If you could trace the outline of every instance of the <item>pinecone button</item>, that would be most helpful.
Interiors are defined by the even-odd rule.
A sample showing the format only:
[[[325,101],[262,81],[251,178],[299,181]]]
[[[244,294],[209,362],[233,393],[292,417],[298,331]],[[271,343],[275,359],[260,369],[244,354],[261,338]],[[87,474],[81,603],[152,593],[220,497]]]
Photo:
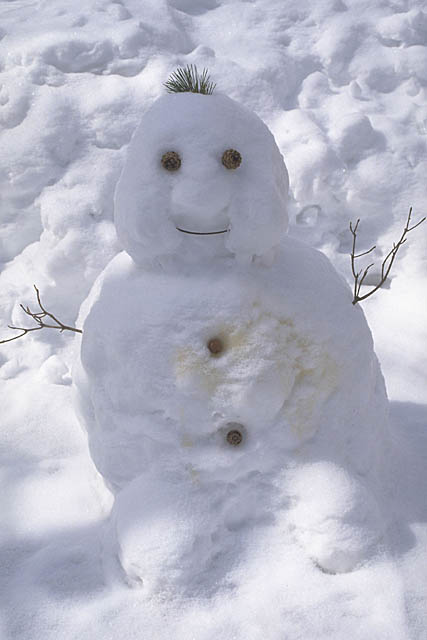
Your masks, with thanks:
[[[161,159],[161,163],[164,169],[171,171],[175,171],[179,169],[181,165],[181,159],[178,153],[174,151],[170,151],[163,154]]]
[[[228,169],[234,170],[238,168],[242,162],[242,158],[240,153],[236,150],[232,149],[229,149],[223,152],[222,159],[222,164]]]
[[[217,355],[223,351],[224,347],[223,343],[220,338],[214,338],[210,339],[207,345],[209,350],[212,355]]]
[[[237,446],[241,443],[243,439],[243,435],[241,430],[237,429],[232,429],[227,433],[226,438],[227,442],[231,445],[233,446]],[[235,426],[239,426],[241,425],[237,425]]]

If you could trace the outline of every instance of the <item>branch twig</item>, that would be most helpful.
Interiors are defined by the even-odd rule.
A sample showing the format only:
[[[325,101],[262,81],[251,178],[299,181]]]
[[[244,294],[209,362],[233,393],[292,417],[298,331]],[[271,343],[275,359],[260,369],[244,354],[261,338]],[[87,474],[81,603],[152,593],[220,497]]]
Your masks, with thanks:
[[[61,333],[66,330],[79,333],[82,333],[82,330],[65,325],[51,313],[46,310],[43,306],[40,297],[40,293],[36,285],[33,285],[36,292],[37,301],[41,311],[37,312],[32,312],[28,306],[24,307],[21,303],[20,306],[24,313],[30,317],[36,322],[37,326],[29,328],[15,326],[13,325],[8,325],[9,328],[15,330],[23,332],[11,338],[3,340],[0,340],[0,344],[6,343],[18,339],[31,332],[46,328],[58,329]],[[55,324],[48,324],[43,320],[46,318],[50,318]]]
[[[410,226],[412,211],[412,207],[410,207],[406,223],[401,236],[397,243],[393,243],[393,247],[386,256],[383,261],[381,267],[381,275],[380,282],[374,288],[364,295],[360,296],[360,290],[363,285],[370,268],[375,264],[373,263],[369,264],[364,270],[356,271],[355,259],[368,254],[376,248],[376,244],[367,251],[357,254],[355,253],[356,247],[357,230],[359,225],[360,219],[357,220],[355,226],[350,221],[350,231],[353,236],[352,250],[350,256],[352,273],[354,278],[353,297],[352,305],[354,305],[358,302],[367,298],[377,291],[385,282],[390,272],[399,248],[407,241],[406,235],[425,221],[427,217],[423,217],[417,224]]]

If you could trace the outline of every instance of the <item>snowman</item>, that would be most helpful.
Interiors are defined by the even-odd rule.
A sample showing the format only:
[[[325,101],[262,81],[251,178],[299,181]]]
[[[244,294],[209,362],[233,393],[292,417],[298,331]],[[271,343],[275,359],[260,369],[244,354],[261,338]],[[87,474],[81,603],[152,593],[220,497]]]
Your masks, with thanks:
[[[278,527],[285,546],[291,541],[320,569],[328,573],[349,572],[380,549],[383,533],[380,472],[387,432],[387,398],[371,335],[361,309],[352,305],[350,289],[323,254],[286,235],[288,172],[272,134],[255,114],[226,96],[216,93],[179,92],[161,96],[144,116],[129,145],[127,159],[115,193],[115,226],[123,249],[102,272],[82,310],[84,328],[75,379],[79,412],[88,434],[91,456],[115,499],[104,540],[106,556],[129,584],[184,591],[187,585],[219,584],[250,550],[249,538]]]

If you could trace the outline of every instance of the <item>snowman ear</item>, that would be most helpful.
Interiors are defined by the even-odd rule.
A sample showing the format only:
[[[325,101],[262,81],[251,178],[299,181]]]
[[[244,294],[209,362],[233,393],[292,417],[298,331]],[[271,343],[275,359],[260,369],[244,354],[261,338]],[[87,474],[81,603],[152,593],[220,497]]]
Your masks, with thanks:
[[[156,180],[155,172],[151,173],[152,181],[136,182],[129,178],[131,172],[124,172],[117,186],[115,196],[115,223],[118,237],[123,247],[136,263],[141,264],[151,260],[158,255],[166,254],[174,250],[179,243],[180,239],[175,227],[170,218],[168,194],[162,183]]]

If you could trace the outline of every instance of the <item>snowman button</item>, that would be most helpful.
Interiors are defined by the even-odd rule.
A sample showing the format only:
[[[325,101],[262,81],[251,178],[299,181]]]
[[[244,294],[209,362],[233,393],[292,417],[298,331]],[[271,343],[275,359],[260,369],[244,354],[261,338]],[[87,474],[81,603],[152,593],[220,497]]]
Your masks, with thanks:
[[[227,433],[226,438],[227,441],[230,445],[235,446],[240,445],[243,439],[242,431],[238,429],[232,429]]]
[[[210,339],[207,345],[209,350],[213,355],[217,355],[223,351],[224,347],[223,342],[218,338],[214,338]]]

